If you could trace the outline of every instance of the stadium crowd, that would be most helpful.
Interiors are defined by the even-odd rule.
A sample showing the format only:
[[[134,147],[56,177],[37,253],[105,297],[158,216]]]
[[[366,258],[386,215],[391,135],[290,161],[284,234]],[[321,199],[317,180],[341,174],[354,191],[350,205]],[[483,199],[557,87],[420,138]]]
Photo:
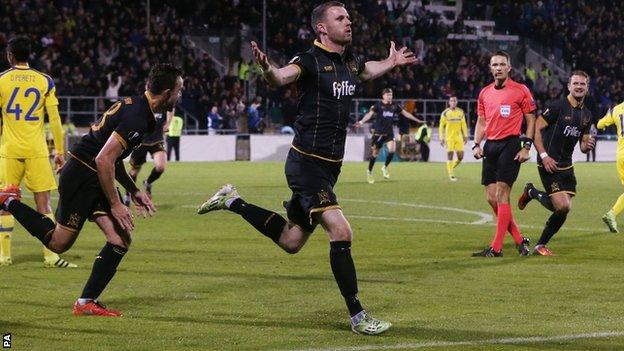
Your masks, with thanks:
[[[483,19],[483,14],[491,14],[491,19],[495,21],[498,31],[530,38],[551,50],[550,56],[558,60],[562,59],[574,69],[580,69],[590,73],[590,94],[597,103],[601,113],[624,99],[624,83],[617,78],[624,75],[624,69],[620,63],[624,50],[621,46],[612,44],[624,35],[624,31],[619,24],[623,19],[624,3],[603,0],[593,1],[567,1],[563,2],[554,0],[530,1],[514,1],[505,0],[493,2],[489,5],[469,4],[463,13],[467,18]],[[536,66],[537,71],[542,69]]]
[[[150,66],[157,62],[167,61],[176,63],[188,73],[180,106],[199,120],[201,129],[237,129],[244,132],[262,130],[262,118],[281,121],[286,126],[295,118],[297,93],[293,86],[277,90],[269,89],[259,78],[256,95],[266,97],[269,104],[266,112],[264,103],[252,108],[254,96],[246,97],[244,90],[245,80],[252,78],[256,71],[251,63],[233,54],[225,77],[220,76],[209,57],[196,51],[186,37],[190,28],[205,27],[260,28],[262,5],[252,1],[213,1],[210,5],[183,0],[175,2],[164,1],[152,6],[150,19],[151,33],[147,35],[145,5],[141,2],[70,0],[47,1],[39,0],[14,1],[0,0],[0,46],[4,46],[10,34],[27,33],[37,42],[33,65],[55,78],[58,95],[107,96],[106,106],[115,98],[140,90]],[[362,59],[383,59],[387,53],[390,38],[413,49],[420,59],[419,64],[394,70],[383,78],[361,86],[358,97],[379,99],[382,88],[393,87],[395,98],[442,99],[455,95],[462,99],[476,99],[481,87],[491,80],[488,68],[488,57],[475,42],[446,39],[447,34],[459,29],[444,25],[436,14],[427,11],[417,2],[373,2],[347,1],[356,35],[352,47],[353,52]],[[608,43],[621,35],[621,28],[613,25],[622,16],[620,11],[610,11],[611,2],[597,1],[591,11],[581,2],[560,3],[549,0],[538,2],[497,1],[487,8],[500,30],[532,38],[555,48],[555,53],[577,68],[586,69],[593,76],[591,92],[602,109],[624,98],[622,83],[614,79],[623,72],[617,61],[623,49]],[[308,22],[313,3],[302,0],[284,2],[269,0],[267,45],[274,60],[283,65],[298,52],[307,50],[314,36]],[[560,91],[551,89],[548,81],[531,82],[539,105],[558,96]],[[469,18],[484,9],[466,5],[463,17]],[[519,21],[507,21],[511,16]],[[224,24],[224,16],[231,20]]]

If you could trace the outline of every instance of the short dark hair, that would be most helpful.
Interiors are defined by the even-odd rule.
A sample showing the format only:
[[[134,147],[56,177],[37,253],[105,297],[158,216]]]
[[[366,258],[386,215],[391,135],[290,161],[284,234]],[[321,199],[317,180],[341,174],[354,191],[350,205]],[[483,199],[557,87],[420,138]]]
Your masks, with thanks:
[[[570,77],[570,81],[571,79],[571,77],[576,75],[579,76],[585,77],[589,83],[590,78],[588,74],[584,71],[580,70],[575,70],[571,72]]]
[[[390,88],[384,88],[382,91],[382,95],[386,94],[387,93],[391,93],[394,91]]]
[[[498,51],[497,51],[493,54],[492,54],[491,58],[495,56],[501,56],[506,57],[507,60],[510,65],[511,63],[511,59],[510,55],[506,51],[500,50]]]
[[[20,36],[16,36],[12,38],[8,41],[7,47],[7,51],[11,53],[18,62],[27,62],[31,52],[31,41],[27,36],[21,35]]]
[[[337,1],[328,1],[317,6],[312,10],[311,17],[311,25],[314,32],[318,35],[318,32],[316,27],[318,23],[322,22],[325,17],[327,9],[331,7],[345,7],[344,3]]]
[[[181,69],[169,63],[159,63],[152,67],[149,73],[147,80],[147,87],[148,91],[155,94],[159,94],[168,89],[174,89],[176,84],[177,78],[183,74]]]

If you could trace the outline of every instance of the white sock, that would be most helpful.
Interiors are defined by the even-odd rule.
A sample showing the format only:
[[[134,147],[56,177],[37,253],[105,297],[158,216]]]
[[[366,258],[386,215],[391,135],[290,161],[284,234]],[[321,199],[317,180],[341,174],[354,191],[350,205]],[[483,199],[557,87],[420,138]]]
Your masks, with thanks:
[[[236,200],[240,198],[238,197],[233,197],[231,198],[226,200],[225,202],[225,206],[228,208],[230,208],[231,204]]]
[[[93,299],[87,298],[80,298],[76,301],[80,304],[78,305],[84,305],[92,301],[93,301]]]

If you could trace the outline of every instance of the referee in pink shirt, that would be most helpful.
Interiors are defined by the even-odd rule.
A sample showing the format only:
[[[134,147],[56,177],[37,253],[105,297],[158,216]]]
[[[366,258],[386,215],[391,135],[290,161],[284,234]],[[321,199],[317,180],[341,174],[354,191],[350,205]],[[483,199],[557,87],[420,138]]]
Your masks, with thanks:
[[[510,195],[511,189],[519,173],[520,164],[528,160],[534,132],[536,106],[531,93],[525,85],[513,81],[509,76],[511,69],[510,55],[503,51],[498,51],[490,58],[490,69],[495,81],[483,88],[478,96],[478,118],[475,131],[474,143],[472,147],[473,154],[476,159],[483,159],[482,174],[482,183],[485,187],[487,200],[497,215],[497,226],[495,236],[490,246],[482,251],[473,254],[473,256],[488,257],[497,257],[502,256],[503,241],[506,231],[510,232],[517,246],[518,252],[523,256],[529,255],[529,239],[522,236],[513,218],[510,205]],[[523,117],[526,122],[526,130],[525,137],[520,137]],[[482,148],[481,143],[485,137],[486,141]]]

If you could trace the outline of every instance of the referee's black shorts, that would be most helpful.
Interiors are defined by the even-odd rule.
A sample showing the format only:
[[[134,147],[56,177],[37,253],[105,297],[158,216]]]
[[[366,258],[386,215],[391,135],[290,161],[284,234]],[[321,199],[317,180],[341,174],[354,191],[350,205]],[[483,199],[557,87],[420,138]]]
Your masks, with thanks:
[[[517,179],[519,172],[521,163],[513,159],[521,149],[520,140],[518,136],[511,136],[498,140],[487,140],[483,148],[482,185],[487,185],[498,182],[503,182],[511,186]]]

